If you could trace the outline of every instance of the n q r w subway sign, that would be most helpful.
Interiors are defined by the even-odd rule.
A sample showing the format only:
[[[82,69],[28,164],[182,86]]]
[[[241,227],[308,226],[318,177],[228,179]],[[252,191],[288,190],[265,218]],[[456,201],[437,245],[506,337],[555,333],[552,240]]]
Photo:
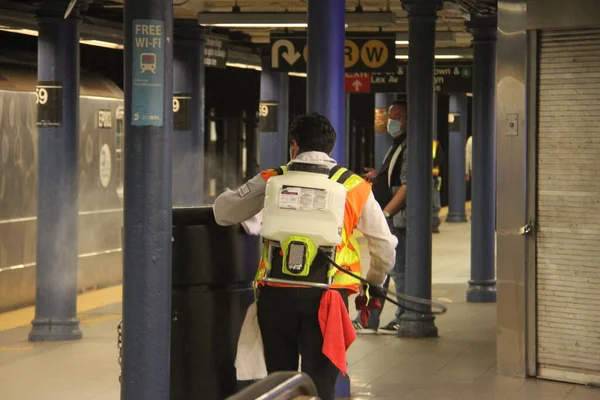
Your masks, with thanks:
[[[345,72],[396,72],[395,49],[395,36],[391,34],[383,34],[379,33],[375,36],[363,33],[346,33],[344,52]],[[282,34],[271,34],[270,42],[271,50],[271,69],[285,72],[306,72],[308,56],[307,38]]]

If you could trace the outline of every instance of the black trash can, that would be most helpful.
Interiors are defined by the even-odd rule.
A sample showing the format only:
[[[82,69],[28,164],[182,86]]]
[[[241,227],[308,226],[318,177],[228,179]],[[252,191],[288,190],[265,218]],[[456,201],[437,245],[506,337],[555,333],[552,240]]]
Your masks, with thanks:
[[[215,221],[212,206],[177,208],[173,209],[172,286],[171,378],[171,400],[221,400],[236,392],[236,371],[234,365],[238,339],[247,308],[253,301],[252,283],[260,258],[260,242],[258,237],[247,235],[240,225],[225,227],[218,226]]]

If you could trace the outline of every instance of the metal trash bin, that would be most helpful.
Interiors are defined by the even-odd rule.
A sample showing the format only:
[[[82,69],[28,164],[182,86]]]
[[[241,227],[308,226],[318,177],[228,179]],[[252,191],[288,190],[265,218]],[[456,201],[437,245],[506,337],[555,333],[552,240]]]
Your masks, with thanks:
[[[236,371],[234,365],[238,339],[247,308],[253,301],[252,283],[260,257],[260,241],[258,237],[247,235],[240,225],[225,227],[218,226],[215,221],[212,206],[173,208],[172,292],[171,373],[171,400],[221,400],[236,392]]]

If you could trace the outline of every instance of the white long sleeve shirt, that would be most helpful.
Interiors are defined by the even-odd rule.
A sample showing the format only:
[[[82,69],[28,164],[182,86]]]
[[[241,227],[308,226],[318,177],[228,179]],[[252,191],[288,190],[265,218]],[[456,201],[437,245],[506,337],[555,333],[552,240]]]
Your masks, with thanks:
[[[471,175],[472,169],[472,136],[470,136],[467,140],[465,150],[465,174],[470,175]]]
[[[356,229],[364,235],[367,241],[371,260],[371,264],[367,274],[367,279],[373,283],[381,286],[384,282],[387,274],[394,266],[395,260],[395,250],[397,243],[397,238],[391,233],[382,211],[371,192],[362,210]],[[217,224],[224,226],[233,225],[248,220],[260,212],[263,208],[266,183],[260,175],[256,175],[236,191],[226,191],[216,198],[214,204],[214,213]],[[336,161],[331,158],[326,154],[321,152],[304,152],[297,156],[296,161],[326,165],[330,168],[336,165]]]

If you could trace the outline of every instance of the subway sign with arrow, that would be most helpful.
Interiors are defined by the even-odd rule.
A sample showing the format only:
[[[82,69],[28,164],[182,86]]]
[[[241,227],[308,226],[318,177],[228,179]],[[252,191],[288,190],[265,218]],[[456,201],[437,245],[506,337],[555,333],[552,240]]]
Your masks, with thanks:
[[[397,68],[395,57],[395,35],[384,33],[371,34],[367,33],[347,33],[345,43],[345,71],[350,73],[373,72],[395,72]],[[271,66],[273,70],[284,72],[306,72],[307,67],[308,51],[306,37],[286,34],[271,34],[270,38],[271,58]]]

